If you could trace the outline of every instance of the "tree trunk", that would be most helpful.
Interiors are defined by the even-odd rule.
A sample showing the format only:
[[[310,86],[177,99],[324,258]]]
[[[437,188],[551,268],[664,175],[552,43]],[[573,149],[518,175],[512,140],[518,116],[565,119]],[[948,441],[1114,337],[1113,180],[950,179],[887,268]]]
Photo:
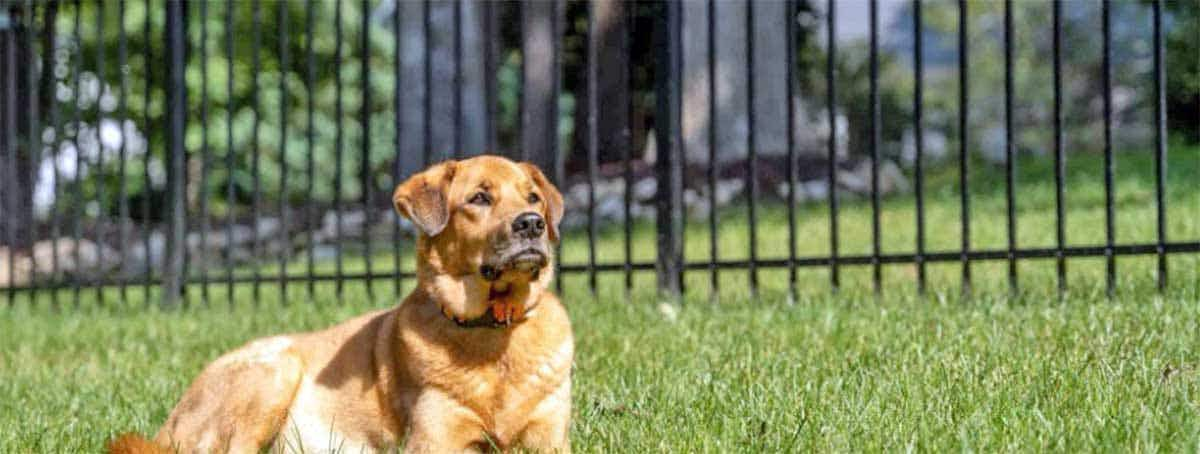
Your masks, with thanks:
[[[521,150],[513,155],[536,163],[548,177],[556,182],[562,163],[558,143],[558,97],[561,45],[562,21],[564,6],[558,2],[535,1],[522,3],[522,57],[521,130]]]
[[[596,40],[597,58],[597,94],[600,105],[597,111],[597,121],[598,138],[597,155],[599,163],[618,162],[622,159],[631,132],[629,128],[629,92],[628,67],[631,59],[627,53],[628,27],[628,4],[619,0],[597,0],[592,3],[592,12],[596,15],[594,36],[589,32],[588,40]],[[574,117],[575,130],[573,159],[568,164],[571,169],[584,169],[586,165],[586,155],[588,132],[587,113],[590,100],[586,89],[581,89]],[[582,74],[580,87],[587,87],[586,69]]]
[[[684,86],[682,121],[684,144],[689,162],[708,162],[709,128],[717,127],[716,142],[718,161],[738,160],[747,155],[747,134],[749,130],[749,114],[753,111],[757,150],[760,155],[782,154],[786,152],[786,140],[789,130],[786,121],[787,96],[786,63],[786,4],[782,2],[754,2],[753,30],[746,30],[747,7],[745,2],[715,2],[715,62],[716,98],[709,97],[708,2],[683,2]],[[747,38],[753,33],[754,66],[750,72],[747,67]],[[749,98],[748,76],[754,78],[754,99]],[[710,117],[710,105],[713,101],[717,103],[716,118]]]
[[[492,37],[484,36],[483,4],[476,2],[428,2],[397,1],[394,6],[400,8],[401,75],[398,83],[400,87],[400,155],[402,175],[409,175],[432,163],[448,158],[472,156],[486,151],[491,121],[486,93],[487,80],[495,74],[485,66],[486,56]],[[456,12],[461,28],[456,40]],[[429,23],[426,29],[426,13]]]

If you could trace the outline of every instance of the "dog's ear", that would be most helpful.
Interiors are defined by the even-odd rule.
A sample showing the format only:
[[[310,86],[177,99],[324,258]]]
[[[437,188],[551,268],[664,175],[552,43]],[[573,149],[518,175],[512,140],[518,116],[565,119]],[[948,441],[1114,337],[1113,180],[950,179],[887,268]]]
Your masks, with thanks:
[[[549,227],[549,232],[551,241],[558,242],[558,229],[564,213],[563,197],[557,188],[551,183],[537,166],[531,163],[523,162],[519,164],[530,176],[538,186],[543,195],[543,199],[546,204],[546,215]]]
[[[395,189],[393,199],[395,209],[402,215],[408,218],[429,237],[437,236],[445,227],[449,219],[448,191],[456,170],[456,161],[446,161],[412,176]]]

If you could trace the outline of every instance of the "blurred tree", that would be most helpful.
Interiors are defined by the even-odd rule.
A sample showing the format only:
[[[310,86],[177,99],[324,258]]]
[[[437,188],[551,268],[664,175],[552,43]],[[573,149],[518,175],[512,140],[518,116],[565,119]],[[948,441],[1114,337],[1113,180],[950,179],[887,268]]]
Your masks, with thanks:
[[[361,126],[356,115],[365,101],[373,124],[392,125],[394,74],[391,67],[393,34],[381,25],[370,28],[371,98],[362,98],[359,26],[363,17],[359,2],[342,2],[342,62],[335,66],[334,3],[330,2],[189,2],[187,28],[189,44],[186,80],[189,101],[187,138],[189,185],[197,185],[205,148],[210,152],[208,185],[190,190],[192,202],[199,194],[211,196],[214,214],[221,215],[231,208],[223,198],[225,183],[232,177],[236,191],[235,204],[244,205],[250,198],[254,123],[257,119],[262,188],[277,188],[282,162],[292,174],[286,194],[264,190],[268,200],[281,195],[297,201],[305,199],[306,134],[313,134],[314,201],[331,201],[336,139],[336,77],[340,75],[343,86],[343,199],[353,198],[362,190],[355,177],[360,164]],[[98,189],[115,195],[120,181],[118,155],[124,130],[128,156],[124,178],[132,201],[148,196],[157,201],[162,195],[161,171],[166,141],[164,122],[164,81],[163,9],[153,2],[83,2],[63,5],[52,30],[58,42],[43,76],[55,79],[46,85],[56,88],[61,127],[52,130],[48,145],[63,155],[74,155],[74,133],[78,132],[85,162],[80,171],[87,181],[102,173],[105,181],[85,183],[84,200],[92,200]],[[392,128],[375,127],[371,139],[370,168],[386,169],[394,153]],[[310,92],[306,85],[308,62],[306,52],[312,46],[314,75]],[[312,43],[305,40],[308,5],[312,5]],[[285,38],[289,60],[282,66],[279,49]],[[122,36],[128,64],[118,65]],[[259,42],[257,74],[252,59],[254,43]],[[233,149],[233,173],[224,164],[226,155]],[[286,150],[281,142],[280,126],[287,122]],[[98,148],[103,150],[104,168],[92,168],[99,160]],[[111,196],[104,211],[114,212],[117,202]],[[76,15],[80,22],[78,41],[72,34]],[[313,123],[310,133],[306,111],[311,102]],[[143,172],[150,173],[151,187],[144,187]],[[81,121],[77,132],[71,124],[76,114]],[[143,167],[146,149],[150,154],[148,170]],[[286,34],[281,33],[279,18],[286,20]],[[98,60],[104,60],[103,73],[97,71]],[[116,131],[116,137],[93,138]],[[141,203],[132,203],[135,218]],[[208,118],[202,118],[202,103],[207,110]],[[127,86],[122,99],[122,75]],[[278,108],[286,100],[287,113]],[[74,90],[76,77],[83,82]]]
[[[1165,40],[1167,69],[1167,90],[1168,128],[1192,143],[1200,143],[1200,52],[1196,48],[1200,35],[1200,0],[1176,0],[1165,2],[1170,18]]]

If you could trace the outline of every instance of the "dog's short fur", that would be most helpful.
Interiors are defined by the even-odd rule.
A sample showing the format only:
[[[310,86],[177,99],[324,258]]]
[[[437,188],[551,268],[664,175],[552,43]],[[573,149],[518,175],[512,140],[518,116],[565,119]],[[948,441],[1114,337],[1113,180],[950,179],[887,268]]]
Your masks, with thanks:
[[[565,309],[545,287],[552,278],[551,255],[563,209],[561,194],[534,165],[491,156],[440,163],[400,184],[394,195],[395,208],[422,230],[417,243],[417,288],[396,308],[363,315],[322,331],[263,338],[223,355],[203,370],[178,403],[152,442],[131,434],[111,442],[109,451],[254,452],[267,448],[277,452],[368,452],[401,448],[410,452],[456,452],[518,447],[541,451],[569,451],[568,433],[573,337]],[[531,213],[544,221],[517,232],[516,217]],[[467,327],[459,321],[492,316],[500,326]]]

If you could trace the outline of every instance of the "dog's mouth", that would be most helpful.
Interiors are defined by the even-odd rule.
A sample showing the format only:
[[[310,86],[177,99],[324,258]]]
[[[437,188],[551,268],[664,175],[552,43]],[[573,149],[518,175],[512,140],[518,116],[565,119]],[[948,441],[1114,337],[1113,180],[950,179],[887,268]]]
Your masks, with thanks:
[[[512,272],[530,274],[535,280],[538,273],[548,262],[548,255],[538,247],[529,247],[505,256],[495,264],[485,264],[480,267],[480,274],[486,281],[498,281],[505,273]]]
[[[506,260],[507,267],[516,271],[527,272],[532,272],[541,268],[547,264],[547,257],[545,253],[539,249],[533,248],[527,248],[513,255]]]

